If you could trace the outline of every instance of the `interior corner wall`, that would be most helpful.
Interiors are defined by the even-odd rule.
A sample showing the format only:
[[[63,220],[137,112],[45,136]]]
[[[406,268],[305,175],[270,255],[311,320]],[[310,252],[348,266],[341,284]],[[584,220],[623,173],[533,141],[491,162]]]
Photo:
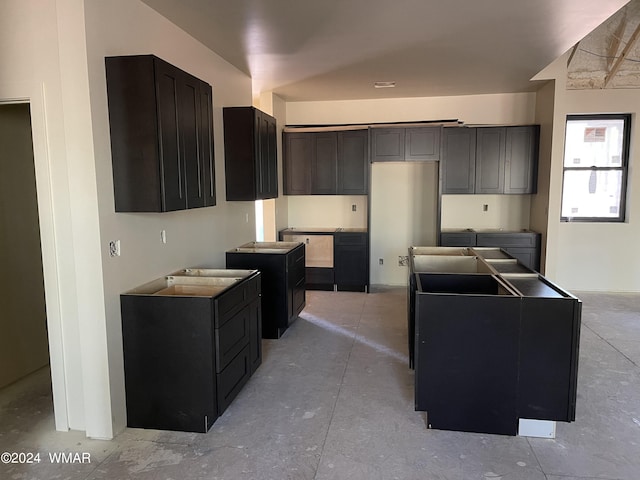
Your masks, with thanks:
[[[398,267],[398,256],[406,255],[409,246],[419,244],[435,244],[436,207],[429,209],[418,208],[413,202],[426,195],[423,200],[430,202],[437,192],[438,173],[437,164],[422,163],[418,164],[399,162],[386,165],[372,164],[372,181],[370,221],[371,255],[371,284],[405,285],[407,280],[407,267]],[[458,119],[468,124],[532,124],[535,120],[536,93],[516,93],[512,94],[502,94],[438,97],[357,100],[350,101],[286,102],[286,120],[289,125],[357,124],[393,122]],[[324,218],[325,203],[320,199],[312,204],[308,201],[305,207],[308,218]],[[303,201],[301,197],[290,196],[289,201],[289,222],[293,220],[291,213],[301,209],[296,206]],[[526,195],[519,207],[528,218],[529,212],[529,199]],[[471,203],[462,207],[470,211],[476,203],[472,194],[462,201]],[[495,199],[496,205],[506,205],[505,199]],[[350,206],[346,203],[335,210],[342,211]],[[378,262],[383,258],[383,266]],[[295,225],[303,227],[310,225]]]
[[[265,223],[268,215],[269,220],[273,222],[274,234],[275,241],[277,240],[278,232],[288,226],[288,202],[287,198],[283,193],[284,182],[283,179],[283,164],[282,160],[283,156],[282,130],[286,124],[286,102],[280,97],[271,92],[263,92],[258,99],[259,109],[273,116],[276,120],[277,154],[278,190],[278,195],[277,199],[265,201],[265,204],[270,203],[269,208],[273,205],[273,211],[265,212]],[[266,237],[266,224],[265,226],[265,239]]]
[[[187,267],[225,267],[225,250],[255,239],[255,202],[226,202],[225,197],[225,180],[222,108],[226,106],[252,105],[251,79],[139,0],[85,0],[87,47],[96,171],[98,182],[98,194],[108,340],[110,380],[115,432],[124,428],[126,420],[123,361],[119,294],[172,271]],[[133,54],[153,54],[212,85],[213,91],[214,146],[217,206],[167,213],[115,213],[104,59],[108,56]],[[112,258],[107,255],[110,240],[121,240],[121,256]],[[160,234],[163,229],[166,233],[167,244],[162,243]]]
[[[555,81],[549,80],[537,91],[536,100],[536,124],[540,125],[539,159],[538,166],[537,195],[532,195],[531,201],[530,220],[530,228],[541,233],[541,271],[545,274],[546,252],[546,247],[548,235],[549,203],[549,188],[553,138],[554,116]]]
[[[584,291],[640,292],[640,259],[635,253],[640,236],[640,125],[638,113],[640,113],[640,90],[633,89],[567,90],[556,86],[555,99],[555,118],[553,155],[551,169],[551,182],[549,206],[549,229],[548,248],[553,250],[551,256],[547,255],[547,268],[551,273],[550,278],[569,290]],[[626,221],[621,223],[560,222],[564,133],[567,114],[628,113],[632,114],[629,167],[627,190]]]

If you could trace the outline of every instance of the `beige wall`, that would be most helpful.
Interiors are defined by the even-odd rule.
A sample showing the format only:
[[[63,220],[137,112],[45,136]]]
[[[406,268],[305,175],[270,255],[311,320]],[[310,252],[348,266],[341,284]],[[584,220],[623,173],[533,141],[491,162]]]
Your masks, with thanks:
[[[529,228],[531,198],[535,195],[442,195],[442,217],[441,224],[442,228],[499,228],[515,230]],[[486,204],[487,210],[482,209]]]
[[[409,245],[436,245],[437,179],[438,162],[404,162],[402,163],[376,163],[372,165],[371,223],[370,282],[374,285],[406,285],[408,276],[408,266],[399,266],[398,257],[407,255]],[[380,266],[380,258],[384,262]]]
[[[371,216],[371,283],[376,284],[389,284],[398,285],[406,283],[406,267],[397,267],[397,256],[406,254],[408,246],[418,244],[435,244],[435,202],[432,208],[418,207],[414,202],[423,201],[430,205],[437,191],[437,164],[411,164],[399,162],[385,165],[377,164],[372,165]],[[286,124],[297,125],[366,123],[458,119],[468,124],[534,124],[536,97],[535,93],[508,94],[421,98],[316,102],[288,102],[286,106]],[[513,211],[521,212],[527,219],[522,221],[523,227],[528,227],[529,215],[529,196],[502,198],[493,196],[488,225],[501,227],[493,222],[513,221]],[[473,212],[479,204],[472,194],[452,201],[460,208],[455,211],[443,211],[443,224],[464,224],[469,218],[463,212]],[[324,202],[307,202],[303,205],[306,214],[312,218],[326,215]],[[289,221],[298,220],[295,213],[304,209],[298,205],[303,197],[289,197]],[[336,206],[337,211],[346,211],[349,206],[345,201],[342,206]],[[381,257],[384,262],[383,266],[378,265]]]
[[[311,195],[309,196],[288,196],[288,221],[288,227],[356,227],[360,228],[367,227],[367,197],[363,196]],[[356,205],[356,211],[352,211],[352,205]]]
[[[568,289],[588,291],[640,291],[640,257],[634,254],[640,238],[640,196],[638,190],[640,183],[640,151],[637,146],[640,139],[640,125],[637,120],[640,109],[640,92],[636,90],[601,90],[569,91],[557,88],[555,122],[561,126],[554,131],[554,148],[552,162],[552,178],[549,209],[549,249],[551,253],[547,260],[547,268],[554,280]],[[627,220],[623,223],[572,223],[560,222],[564,130],[566,114],[593,113],[629,113],[633,114],[631,138],[630,164],[627,190]]]
[[[25,104],[0,105],[0,272],[0,370],[0,388],[48,364],[49,359],[39,225],[29,105]]]
[[[532,196],[531,205],[530,228],[542,234],[541,245],[541,271],[545,273],[548,222],[549,216],[549,185],[553,140],[554,114],[555,81],[548,81],[537,91],[536,114],[536,123],[540,125],[540,133],[537,195]]]

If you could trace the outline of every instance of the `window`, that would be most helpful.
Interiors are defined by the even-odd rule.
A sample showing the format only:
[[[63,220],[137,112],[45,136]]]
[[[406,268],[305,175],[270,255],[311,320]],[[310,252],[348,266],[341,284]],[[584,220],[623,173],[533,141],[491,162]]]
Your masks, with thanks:
[[[561,221],[570,222],[621,222],[625,220],[625,205],[631,116],[627,114],[603,114],[599,115],[568,115],[566,124]]]

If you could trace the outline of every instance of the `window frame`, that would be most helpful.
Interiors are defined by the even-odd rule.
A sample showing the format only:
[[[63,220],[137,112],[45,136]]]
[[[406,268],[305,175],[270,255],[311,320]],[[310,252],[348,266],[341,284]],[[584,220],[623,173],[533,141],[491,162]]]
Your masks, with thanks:
[[[630,144],[632,114],[628,113],[607,113],[605,114],[571,114],[566,116],[565,129],[564,149],[562,163],[563,167],[561,200],[560,211],[560,221],[564,223],[622,223],[626,222],[626,210]],[[565,174],[568,171],[621,171],[621,188],[619,212],[617,217],[567,217],[562,215],[564,196]],[[573,120],[623,120],[623,134],[621,164],[620,166],[605,166],[575,167],[567,166],[565,157],[566,153],[567,131],[567,124]]]

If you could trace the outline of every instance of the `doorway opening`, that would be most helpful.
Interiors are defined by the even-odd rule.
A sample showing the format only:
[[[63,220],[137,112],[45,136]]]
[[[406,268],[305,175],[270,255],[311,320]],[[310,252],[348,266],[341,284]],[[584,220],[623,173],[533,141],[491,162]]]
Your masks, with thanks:
[[[0,268],[2,272],[0,276],[0,391],[33,374],[41,379],[33,394],[42,397],[42,388],[46,389],[51,397],[51,376],[48,370],[50,356],[49,351],[40,229],[37,197],[30,103],[0,104]],[[51,409],[54,401],[50,398],[47,402]]]

